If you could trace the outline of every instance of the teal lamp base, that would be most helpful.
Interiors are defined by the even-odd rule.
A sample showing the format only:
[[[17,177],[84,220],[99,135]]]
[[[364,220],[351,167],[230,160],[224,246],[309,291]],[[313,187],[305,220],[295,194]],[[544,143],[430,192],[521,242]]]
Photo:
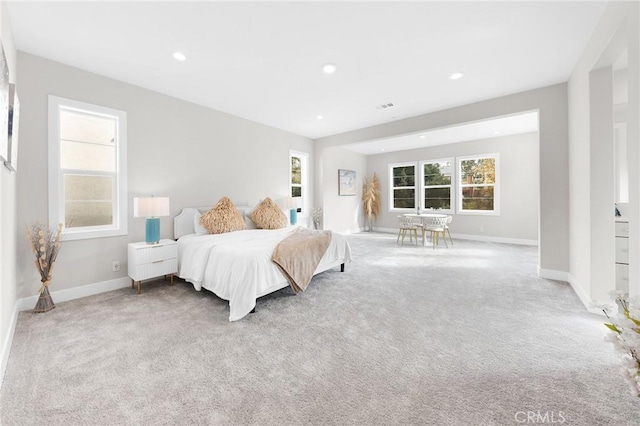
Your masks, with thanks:
[[[146,244],[157,244],[160,239],[160,218],[146,218]]]
[[[297,209],[295,208],[291,209],[290,210],[290,223],[293,225],[297,224]]]

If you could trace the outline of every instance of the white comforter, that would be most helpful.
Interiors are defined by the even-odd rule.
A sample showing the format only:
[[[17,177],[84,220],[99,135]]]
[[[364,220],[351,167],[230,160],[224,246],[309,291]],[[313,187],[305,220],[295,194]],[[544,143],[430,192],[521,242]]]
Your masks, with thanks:
[[[229,321],[235,321],[244,317],[255,307],[257,298],[289,285],[281,271],[271,260],[272,253],[277,244],[294,231],[295,227],[288,227],[277,230],[247,230],[222,234],[197,236],[192,234],[181,237],[178,241],[179,255],[179,277],[191,282],[196,290],[208,289],[221,298],[229,301],[230,311]],[[316,274],[342,263],[351,262],[350,246],[343,235],[332,233],[332,240],[316,270]]]

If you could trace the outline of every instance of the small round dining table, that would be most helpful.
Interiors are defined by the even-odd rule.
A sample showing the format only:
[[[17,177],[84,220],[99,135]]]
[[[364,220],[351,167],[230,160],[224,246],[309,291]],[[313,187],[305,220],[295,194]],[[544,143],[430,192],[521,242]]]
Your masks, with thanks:
[[[445,218],[449,215],[444,214],[432,213],[419,213],[421,214],[413,213],[405,213],[407,214],[403,214],[403,216],[413,218],[419,218],[423,228],[422,238],[423,236],[423,247],[425,244],[425,242],[424,227],[428,225],[425,223],[425,219],[432,218]]]

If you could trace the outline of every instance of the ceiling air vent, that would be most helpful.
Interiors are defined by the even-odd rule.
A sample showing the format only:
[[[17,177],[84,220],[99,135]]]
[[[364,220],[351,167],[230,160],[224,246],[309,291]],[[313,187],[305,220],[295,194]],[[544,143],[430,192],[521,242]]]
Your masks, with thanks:
[[[394,103],[391,102],[376,106],[376,109],[382,110],[391,108],[395,106]]]

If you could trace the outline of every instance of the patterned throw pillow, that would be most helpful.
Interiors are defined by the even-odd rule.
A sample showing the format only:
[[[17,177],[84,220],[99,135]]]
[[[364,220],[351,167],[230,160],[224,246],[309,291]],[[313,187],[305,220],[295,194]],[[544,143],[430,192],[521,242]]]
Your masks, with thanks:
[[[251,219],[259,229],[278,229],[286,227],[288,224],[288,219],[274,201],[267,197],[258,205],[251,215]]]
[[[200,223],[212,234],[218,234],[236,231],[245,229],[246,225],[242,216],[228,197],[223,197],[206,213],[201,216]]]

